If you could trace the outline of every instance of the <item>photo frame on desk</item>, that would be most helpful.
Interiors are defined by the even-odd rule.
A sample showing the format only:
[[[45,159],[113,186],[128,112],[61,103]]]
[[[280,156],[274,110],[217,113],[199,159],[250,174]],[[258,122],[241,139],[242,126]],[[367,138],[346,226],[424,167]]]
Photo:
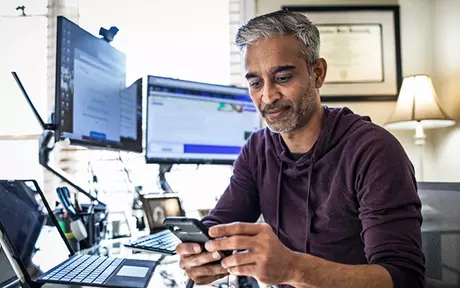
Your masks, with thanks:
[[[402,82],[399,6],[392,6],[283,6],[282,9],[304,14],[319,28],[321,41],[320,52],[320,57],[324,58],[328,64],[328,68],[325,82],[320,90],[322,102],[361,101],[396,101]]]

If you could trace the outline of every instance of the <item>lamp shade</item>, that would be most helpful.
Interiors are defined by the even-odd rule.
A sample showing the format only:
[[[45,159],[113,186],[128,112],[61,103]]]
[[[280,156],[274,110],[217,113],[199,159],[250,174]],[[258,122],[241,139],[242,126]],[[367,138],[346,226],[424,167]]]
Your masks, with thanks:
[[[385,125],[386,128],[391,129],[414,129],[420,124],[426,129],[451,126],[455,124],[455,121],[448,117],[441,107],[436,93],[430,77],[427,75],[413,75],[404,78],[400,91],[394,112],[389,120]]]

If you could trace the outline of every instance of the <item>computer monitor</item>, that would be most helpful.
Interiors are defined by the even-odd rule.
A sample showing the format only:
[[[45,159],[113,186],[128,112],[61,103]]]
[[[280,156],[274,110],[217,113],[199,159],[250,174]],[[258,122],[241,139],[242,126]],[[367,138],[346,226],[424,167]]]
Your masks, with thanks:
[[[147,82],[147,118],[146,141],[146,163],[183,163],[200,164],[204,163],[215,164],[232,164],[236,159],[246,141],[253,132],[261,128],[260,116],[250,98],[247,89],[229,86],[218,85],[152,76],[148,76]]]
[[[71,143],[91,147],[100,147],[117,150],[142,152],[142,79],[139,80],[126,89],[126,58],[124,54],[113,47],[105,40],[98,38],[81,28],[64,17],[58,16],[57,38],[56,101],[55,105],[56,141],[63,139],[69,139]]]

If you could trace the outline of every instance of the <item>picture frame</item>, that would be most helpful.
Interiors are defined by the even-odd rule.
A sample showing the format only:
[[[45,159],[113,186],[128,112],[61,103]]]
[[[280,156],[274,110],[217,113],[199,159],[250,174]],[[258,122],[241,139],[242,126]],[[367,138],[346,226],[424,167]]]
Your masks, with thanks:
[[[324,58],[328,64],[328,68],[325,82],[320,89],[321,100],[325,102],[372,101],[396,101],[398,97],[398,92],[402,82],[400,29],[400,19],[399,6],[395,5],[385,6],[283,6],[281,9],[304,14],[317,26],[320,33],[321,44],[320,49],[320,57]]]

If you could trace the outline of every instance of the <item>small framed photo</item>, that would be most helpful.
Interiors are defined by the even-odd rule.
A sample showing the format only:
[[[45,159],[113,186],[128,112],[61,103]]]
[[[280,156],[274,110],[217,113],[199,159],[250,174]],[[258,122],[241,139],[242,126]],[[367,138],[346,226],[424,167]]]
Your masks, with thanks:
[[[320,91],[322,100],[326,102],[335,101],[380,101],[397,100],[398,91],[402,81],[400,31],[399,6],[283,6],[282,9],[305,14],[318,28],[320,33],[320,57],[324,58],[328,64],[326,79]]]

